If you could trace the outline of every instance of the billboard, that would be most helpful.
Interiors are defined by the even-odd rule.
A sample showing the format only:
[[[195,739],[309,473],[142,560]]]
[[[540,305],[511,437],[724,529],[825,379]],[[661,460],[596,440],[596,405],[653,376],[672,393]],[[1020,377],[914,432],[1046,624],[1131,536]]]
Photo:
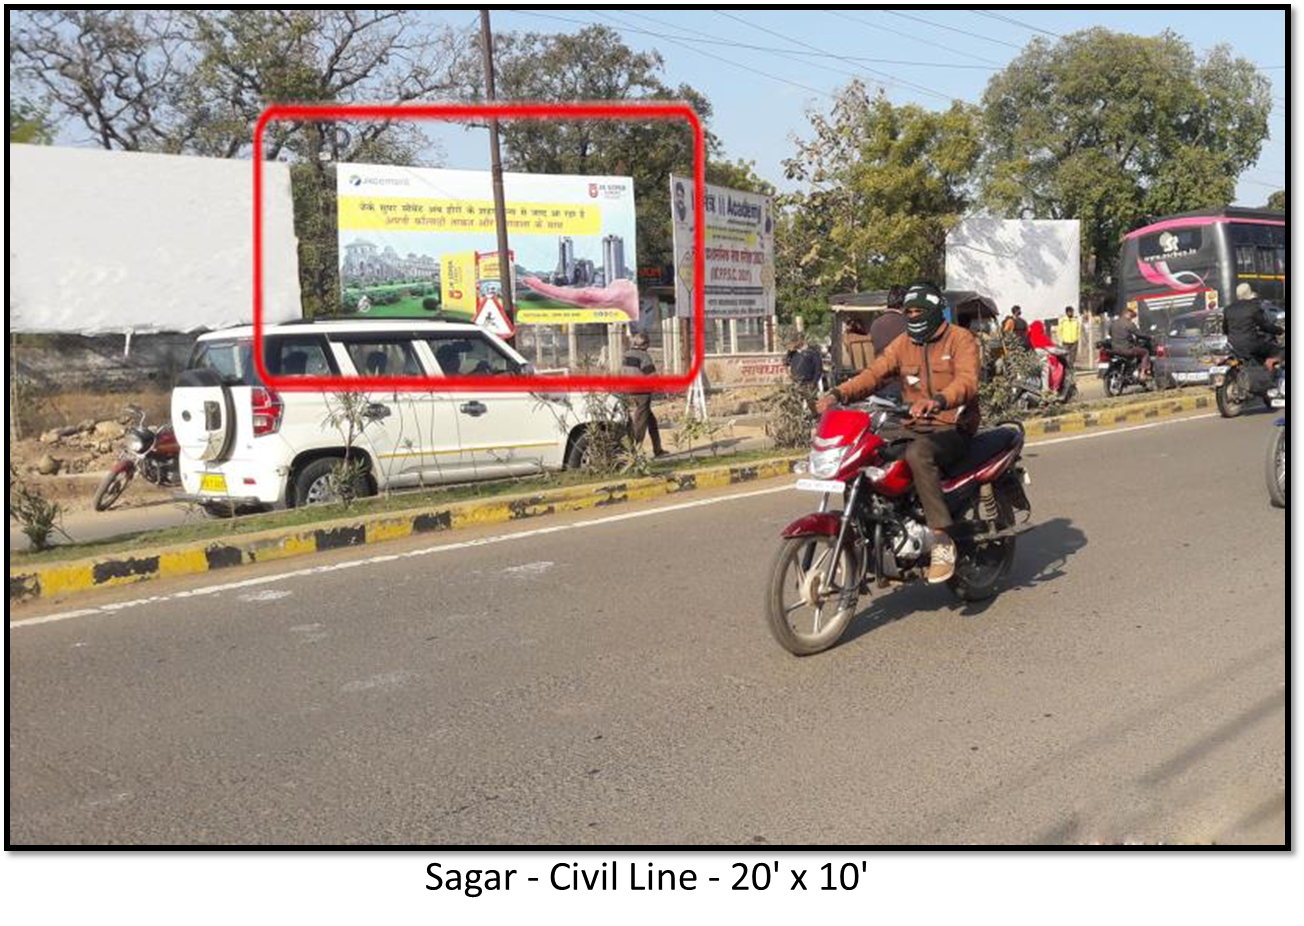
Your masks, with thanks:
[[[504,185],[510,254],[505,262],[499,256],[490,172],[340,163],[337,178],[341,297],[344,311],[395,317],[427,317],[438,311],[473,318],[488,301],[501,297],[504,286],[512,286],[517,324],[631,323],[639,318],[633,180],[626,177],[504,173]]]
[[[1080,226],[1079,220],[1008,220],[987,216],[972,216],[961,220],[947,235],[945,269],[946,289],[975,291],[994,300],[1001,314],[1007,314],[1013,305],[1021,305],[1024,320],[1051,319],[1061,317],[1065,306],[1080,307]]]
[[[768,196],[707,184],[704,193],[706,223],[705,236],[705,319],[744,318],[771,316],[775,311],[774,224],[772,199]],[[676,313],[682,317],[692,317],[695,218],[693,206],[694,182],[690,179],[672,175],[670,179],[675,263]]]
[[[253,202],[249,161],[39,145],[9,144],[8,220],[9,324],[13,331],[93,334],[107,332],[181,332],[228,327],[252,322],[254,248],[248,225]],[[263,322],[276,323],[302,317],[289,164],[271,162],[264,164],[262,263]]]

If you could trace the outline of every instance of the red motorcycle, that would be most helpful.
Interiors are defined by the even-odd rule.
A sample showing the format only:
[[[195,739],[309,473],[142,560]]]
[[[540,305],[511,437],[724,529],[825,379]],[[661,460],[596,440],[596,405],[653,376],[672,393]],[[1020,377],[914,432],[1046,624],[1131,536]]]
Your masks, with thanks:
[[[126,410],[137,416],[136,425],[126,430],[119,456],[98,488],[93,499],[94,510],[103,512],[110,509],[121,496],[137,472],[148,481],[162,487],[172,487],[181,485],[179,470],[179,446],[170,424],[157,429],[145,426],[146,411],[131,404]]]
[[[767,599],[767,619],[778,642],[794,655],[816,654],[834,645],[855,616],[860,596],[872,590],[924,579],[934,536],[926,524],[908,464],[904,460],[906,442],[888,443],[879,432],[900,422],[908,410],[903,406],[875,397],[866,403],[828,410],[821,418],[813,439],[807,478],[798,479],[796,488],[824,494],[819,510],[795,521],[783,531],[783,543],[773,564]],[[1016,523],[1016,511],[1032,512],[1023,484],[1030,481],[1021,464],[1025,433],[1021,425],[1009,422],[976,434],[966,458],[943,473],[943,491],[955,521],[951,533],[957,545],[956,572],[947,585],[960,600],[977,601],[993,596],[1013,565],[1017,535],[1024,529]],[[828,510],[833,495],[843,498],[842,511]]]

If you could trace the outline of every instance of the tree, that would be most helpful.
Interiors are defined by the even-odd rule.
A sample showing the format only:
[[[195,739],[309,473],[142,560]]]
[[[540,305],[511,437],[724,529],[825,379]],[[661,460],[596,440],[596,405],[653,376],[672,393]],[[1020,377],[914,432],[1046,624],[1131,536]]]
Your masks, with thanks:
[[[1005,70],[992,77],[983,97],[986,150],[983,166],[983,201],[1000,214],[1038,218],[1076,218],[1082,222],[1084,290],[1099,293],[1114,268],[1121,236],[1148,217],[1229,203],[1237,176],[1256,161],[1268,128],[1271,94],[1269,83],[1248,60],[1233,57],[1227,48],[1219,45],[1198,59],[1186,41],[1169,31],[1153,38],[1121,34],[1098,28],[1072,34],[1055,43],[1037,37]]]
[[[880,288],[921,278],[942,281],[946,233],[969,205],[971,177],[980,156],[980,126],[974,109],[958,102],[938,113],[915,105],[895,106],[882,94],[872,96],[858,80],[840,91],[829,113],[811,112],[812,136],[809,140],[798,140],[796,154],[784,162],[787,177],[802,184],[801,191],[781,198],[782,214],[776,230],[776,258],[781,318],[826,305],[828,294]]]
[[[631,175],[638,207],[637,227],[638,262],[645,267],[672,263],[669,174],[691,175],[694,155],[691,129],[680,121],[593,120],[559,121],[520,120],[499,125],[507,168],[526,172]],[[546,101],[686,101],[706,125],[712,110],[706,96],[686,84],[674,88],[662,81],[663,60],[657,52],[637,52],[627,46],[615,30],[597,25],[569,34],[511,33],[494,36],[499,98]],[[708,179],[719,177],[764,184],[745,163],[714,162],[720,152],[720,141],[707,130]]]
[[[9,103],[8,116],[9,143],[50,144],[53,140],[53,130],[46,113],[42,108],[28,101],[11,99]]]
[[[463,60],[475,50],[468,33],[447,28],[434,30],[405,11],[330,9],[145,10],[139,9],[93,10],[24,10],[11,15],[10,74],[20,85],[37,89],[49,103],[51,119],[59,126],[81,127],[86,139],[102,148],[227,157],[249,156],[254,121],[272,103],[403,102],[457,92]],[[269,135],[267,157],[306,157],[324,151],[337,160],[352,157],[379,138],[409,130],[393,122],[375,121],[341,133],[328,123],[278,125]]]
[[[776,192],[774,185],[760,176],[755,169],[755,162],[739,158],[733,161],[727,160],[709,160],[706,166],[705,173],[707,183],[718,185],[753,193],[770,196],[774,196]]]
[[[51,121],[70,130],[80,127],[87,140],[103,148],[232,158],[252,156],[253,127],[263,110],[275,103],[403,102],[458,94],[464,61],[475,54],[469,33],[431,27],[402,10],[302,9],[162,10],[73,10],[27,10],[11,16],[10,52],[11,75],[49,100]],[[413,164],[430,149],[427,137],[412,123],[374,120],[343,125],[332,121],[274,122],[267,131],[263,157],[291,162],[304,308],[308,315],[335,310],[339,303],[333,166],[338,160]]]
[[[1269,197],[1265,208],[1285,211],[1287,207],[1287,202],[1286,191],[1280,190],[1272,193]]]

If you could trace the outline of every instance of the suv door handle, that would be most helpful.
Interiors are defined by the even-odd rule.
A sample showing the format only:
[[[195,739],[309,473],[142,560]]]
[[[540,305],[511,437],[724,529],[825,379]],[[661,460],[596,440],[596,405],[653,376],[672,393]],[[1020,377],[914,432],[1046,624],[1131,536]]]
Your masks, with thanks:
[[[487,406],[477,400],[461,404],[459,407],[461,413],[475,417],[485,414],[488,410]]]
[[[371,420],[379,420],[387,417],[392,414],[392,409],[387,405],[380,403],[369,403],[364,406],[363,413],[364,417]]]

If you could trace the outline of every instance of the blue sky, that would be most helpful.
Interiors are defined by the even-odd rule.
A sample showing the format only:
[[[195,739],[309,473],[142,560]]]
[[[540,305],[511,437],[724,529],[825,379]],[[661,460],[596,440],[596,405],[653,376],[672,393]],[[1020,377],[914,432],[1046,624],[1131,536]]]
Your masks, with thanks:
[[[706,94],[715,109],[711,128],[723,140],[727,157],[754,160],[761,175],[783,187],[781,160],[793,153],[792,134],[806,134],[808,107],[828,108],[829,94],[855,77],[885,83],[889,99],[943,109],[952,97],[977,103],[990,76],[1010,61],[1036,34],[1061,35],[1096,25],[1146,36],[1173,29],[1200,51],[1222,41],[1261,67],[1272,82],[1275,107],[1270,120],[1271,135],[1257,164],[1243,175],[1237,191],[1238,203],[1261,206],[1271,191],[1285,186],[1285,124],[1288,27],[1286,11],[1237,9],[1092,10],[1025,7],[1015,10],[934,10],[908,7],[895,10],[789,10],[733,8],[683,10],[637,9],[493,11],[494,31],[570,32],[596,22],[619,30],[633,49],[659,51],[666,62],[664,78],[668,84],[688,83]],[[484,132],[439,133],[449,167],[476,168],[488,166]],[[426,14],[462,28],[477,21],[477,11],[468,9]],[[832,55],[951,65],[870,63],[802,54],[813,49]],[[789,50],[790,54],[709,44],[706,40]]]

